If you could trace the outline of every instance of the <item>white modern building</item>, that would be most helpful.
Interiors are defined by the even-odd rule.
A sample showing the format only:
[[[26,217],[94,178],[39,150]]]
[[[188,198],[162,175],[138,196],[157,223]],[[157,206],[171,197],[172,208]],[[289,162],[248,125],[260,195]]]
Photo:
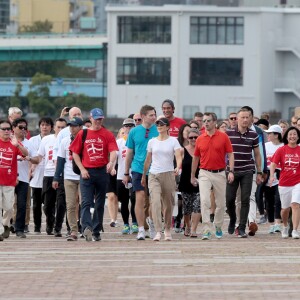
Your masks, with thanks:
[[[107,7],[108,19],[108,83],[107,114],[113,116],[124,117],[139,110],[142,105],[147,104],[155,106],[159,115],[161,111],[161,104],[164,99],[172,99],[176,107],[175,115],[190,119],[196,111],[213,111],[221,118],[225,118],[229,112],[236,111],[242,106],[247,105],[253,107],[256,116],[266,111],[280,111],[282,118],[287,118],[293,113],[293,109],[300,105],[300,8],[264,7],[226,7],[186,5],[179,6],[166,5],[164,6],[117,6]]]

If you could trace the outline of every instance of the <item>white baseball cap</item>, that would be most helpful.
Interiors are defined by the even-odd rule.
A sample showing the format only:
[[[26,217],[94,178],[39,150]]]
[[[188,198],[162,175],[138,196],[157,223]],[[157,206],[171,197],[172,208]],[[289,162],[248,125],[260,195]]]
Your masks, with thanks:
[[[278,133],[282,134],[282,128],[278,125],[274,125],[270,126],[268,130],[264,130],[265,132],[270,133]]]

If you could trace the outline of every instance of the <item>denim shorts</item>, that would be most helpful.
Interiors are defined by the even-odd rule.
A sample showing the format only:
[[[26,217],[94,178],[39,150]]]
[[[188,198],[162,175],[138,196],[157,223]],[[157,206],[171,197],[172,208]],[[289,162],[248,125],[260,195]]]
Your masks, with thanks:
[[[144,191],[145,189],[141,184],[142,174],[137,172],[132,171],[131,176],[132,174],[132,184],[134,193],[136,191]]]

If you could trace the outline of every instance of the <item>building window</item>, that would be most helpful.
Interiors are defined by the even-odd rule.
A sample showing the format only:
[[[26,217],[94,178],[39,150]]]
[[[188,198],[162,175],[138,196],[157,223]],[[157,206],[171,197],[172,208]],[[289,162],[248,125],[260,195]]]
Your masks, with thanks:
[[[190,58],[190,85],[202,85],[229,86],[239,86],[243,85],[243,59],[224,59],[202,58]]]
[[[159,85],[170,85],[171,79],[171,58],[117,58],[117,84],[136,84]]]
[[[227,111],[226,118],[230,116],[228,115],[231,113],[236,113],[240,110],[241,106],[228,106],[226,110]]]
[[[183,107],[183,118],[189,120],[193,119],[194,115],[194,113],[200,111],[200,110],[199,106],[196,106],[186,105],[184,106]]]
[[[190,44],[235,44],[239,45],[244,43],[244,17],[190,17]]]
[[[160,44],[171,43],[171,17],[135,17],[123,16],[118,18],[118,43],[155,43]]]
[[[222,114],[221,113],[222,111],[220,106],[205,106],[205,112],[212,112],[216,114],[218,119],[221,119]]]

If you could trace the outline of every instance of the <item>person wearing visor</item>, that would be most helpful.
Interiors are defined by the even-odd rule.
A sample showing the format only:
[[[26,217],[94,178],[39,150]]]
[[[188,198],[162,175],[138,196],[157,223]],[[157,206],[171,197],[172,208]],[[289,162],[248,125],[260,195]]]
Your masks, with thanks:
[[[159,242],[161,238],[162,224],[161,212],[163,211],[163,215],[165,223],[164,234],[167,241],[172,240],[171,231],[172,213],[175,202],[175,194],[176,188],[175,175],[178,175],[181,169],[182,164],[181,147],[177,139],[169,136],[170,123],[167,118],[161,118],[155,122],[159,134],[158,137],[152,139],[148,142],[146,159],[144,165],[144,170],[142,178],[142,185],[146,186],[146,176],[149,169],[149,180],[148,184],[150,193],[151,202],[151,210],[155,228],[157,233],[153,240]],[[176,166],[175,171],[173,161],[175,154]]]
[[[118,199],[121,204],[121,214],[124,224],[124,226],[122,230],[122,234],[138,233],[138,226],[135,214],[135,195],[131,187],[132,187],[131,180],[125,185],[122,181],[124,176],[125,170],[125,161],[127,149],[126,144],[127,138],[129,133],[131,129],[135,127],[135,122],[132,118],[128,118],[123,121],[122,128],[124,135],[117,140],[118,149],[117,158],[118,167],[117,176],[117,193]],[[130,212],[132,219],[132,226],[129,225],[129,216]],[[129,212],[129,199],[131,202],[131,208]]]

